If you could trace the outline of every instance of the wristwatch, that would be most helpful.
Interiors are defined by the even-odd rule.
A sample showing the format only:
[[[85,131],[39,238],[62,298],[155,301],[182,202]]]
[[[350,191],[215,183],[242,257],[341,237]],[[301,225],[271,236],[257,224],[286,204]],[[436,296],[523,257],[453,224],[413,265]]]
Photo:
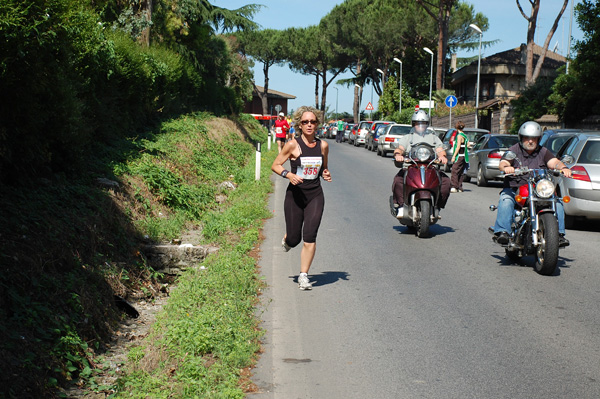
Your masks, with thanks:
[[[283,170],[281,174],[281,177],[285,178],[289,172],[288,170]]]

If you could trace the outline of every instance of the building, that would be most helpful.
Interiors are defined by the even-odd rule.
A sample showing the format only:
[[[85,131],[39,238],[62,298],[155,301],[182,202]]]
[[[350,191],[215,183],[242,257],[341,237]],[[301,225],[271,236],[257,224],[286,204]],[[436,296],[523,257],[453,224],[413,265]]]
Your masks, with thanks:
[[[269,89],[267,94],[268,114],[263,115],[262,103],[260,95],[264,92],[264,87],[255,85],[253,92],[252,100],[246,103],[243,112],[254,115],[256,119],[265,120],[275,119],[278,113],[276,110],[278,104],[281,108],[281,112],[287,115],[288,113],[288,100],[296,99],[296,96],[289,94]]]
[[[526,45],[522,43],[520,47],[494,54],[481,59],[480,76],[479,105],[478,111],[479,116],[478,127],[490,130],[495,133],[507,133],[512,122],[512,116],[510,101],[518,96],[519,92],[526,88],[525,73]],[[475,60],[466,66],[452,73],[451,85],[459,102],[474,105],[476,101],[476,95],[478,60]],[[566,64],[566,58],[548,49],[539,77],[553,77],[557,75],[557,69]],[[534,69],[542,51],[542,47],[534,44]]]

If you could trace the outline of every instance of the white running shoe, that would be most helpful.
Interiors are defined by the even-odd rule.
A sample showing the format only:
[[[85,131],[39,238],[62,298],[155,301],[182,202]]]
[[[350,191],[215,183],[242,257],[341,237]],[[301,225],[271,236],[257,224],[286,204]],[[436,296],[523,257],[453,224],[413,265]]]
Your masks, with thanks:
[[[450,192],[452,193],[456,193],[459,191],[455,188],[451,188]]]
[[[282,242],[281,244],[285,252],[287,252],[292,248],[286,243],[285,238],[282,238]]]
[[[300,274],[298,278],[298,283],[299,289],[304,290],[311,290],[312,288],[312,284],[309,280],[307,275],[305,274]]]
[[[403,206],[398,208],[396,218],[398,219],[402,219],[403,217],[404,210]]]

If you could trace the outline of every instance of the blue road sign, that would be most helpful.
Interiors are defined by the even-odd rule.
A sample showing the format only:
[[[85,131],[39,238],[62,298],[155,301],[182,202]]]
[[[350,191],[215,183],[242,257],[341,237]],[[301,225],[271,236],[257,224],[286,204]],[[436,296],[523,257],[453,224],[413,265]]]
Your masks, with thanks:
[[[450,95],[446,97],[445,102],[446,106],[447,106],[450,108],[452,108],[456,106],[457,104],[457,99],[454,95]]]

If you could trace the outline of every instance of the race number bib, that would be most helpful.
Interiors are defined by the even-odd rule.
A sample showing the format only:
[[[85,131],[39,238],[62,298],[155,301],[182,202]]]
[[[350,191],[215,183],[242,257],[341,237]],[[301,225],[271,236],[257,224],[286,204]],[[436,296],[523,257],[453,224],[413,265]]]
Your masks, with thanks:
[[[282,130],[282,128],[280,127],[276,127],[275,130],[277,134],[279,134],[283,133]]]
[[[302,178],[306,180],[313,180],[318,178],[319,174],[322,164],[322,157],[301,157],[301,165],[297,169],[297,175]]]

